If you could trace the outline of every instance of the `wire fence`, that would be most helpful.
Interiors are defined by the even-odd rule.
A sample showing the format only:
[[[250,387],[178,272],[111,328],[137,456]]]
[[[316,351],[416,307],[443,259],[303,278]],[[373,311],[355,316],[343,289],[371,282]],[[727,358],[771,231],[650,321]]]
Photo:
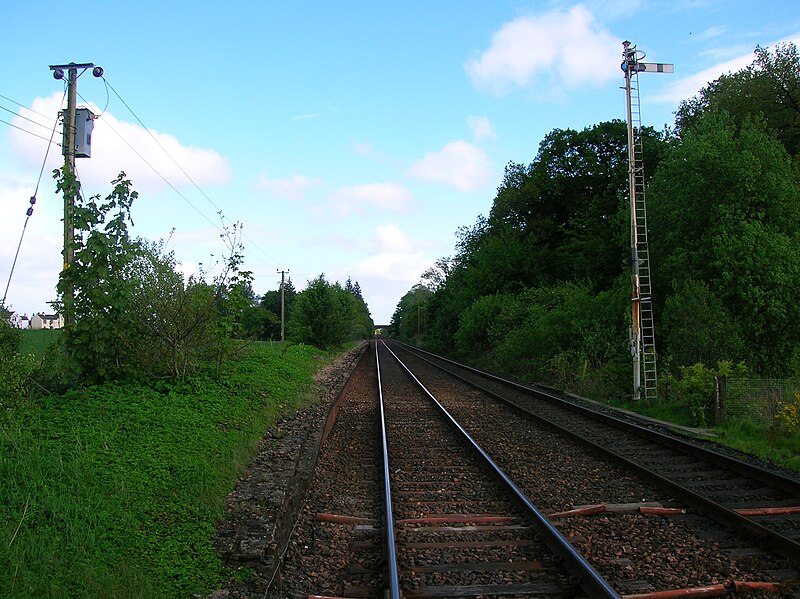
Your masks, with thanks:
[[[718,403],[719,417],[720,421],[740,419],[754,421],[767,425],[773,424],[782,404],[791,403],[800,391],[800,379],[759,379],[719,378],[717,382],[717,393],[715,399]]]

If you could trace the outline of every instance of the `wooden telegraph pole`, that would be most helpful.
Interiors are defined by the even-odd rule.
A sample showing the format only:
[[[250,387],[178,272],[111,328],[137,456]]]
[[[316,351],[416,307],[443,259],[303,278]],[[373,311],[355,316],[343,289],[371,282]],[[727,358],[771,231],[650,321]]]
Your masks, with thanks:
[[[281,292],[281,341],[283,342],[285,339],[285,295],[284,291],[285,287],[284,280],[285,274],[289,272],[288,268],[286,271],[280,270],[276,271],[281,273],[281,284],[280,288]]]
[[[85,149],[81,154],[76,154],[77,78],[91,67],[93,76],[98,78],[103,76],[103,69],[91,63],[71,63],[64,65],[49,65],[56,81],[64,78],[64,70],[67,69],[67,108],[64,114],[63,127],[64,132],[62,146],[65,174],[71,178],[75,178],[75,161],[76,155],[83,157],[89,156]],[[63,254],[65,271],[72,264],[74,257],[74,230],[73,221],[75,190],[71,185],[64,189],[64,245]],[[72,321],[73,289],[67,289],[64,294],[65,324]],[[78,147],[87,148],[89,140],[82,139]]]

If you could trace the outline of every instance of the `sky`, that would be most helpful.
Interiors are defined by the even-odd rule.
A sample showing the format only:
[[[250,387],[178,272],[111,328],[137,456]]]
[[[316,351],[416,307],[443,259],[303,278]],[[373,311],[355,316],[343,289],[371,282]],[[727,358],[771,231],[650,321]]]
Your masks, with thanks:
[[[630,40],[649,62],[674,63],[674,73],[640,75],[641,123],[660,130],[673,124],[676,107],[719,76],[752,63],[754,49],[790,40],[800,45],[800,4],[795,0],[588,0],[584,2],[503,0],[307,1],[194,1],[74,2],[0,0],[4,75],[0,81],[0,283],[6,306],[22,314],[49,312],[63,258],[63,200],[57,195],[51,171],[64,163],[60,147],[49,142],[54,125],[60,143],[59,110],[66,106],[64,81],[54,79],[49,65],[92,62],[105,70],[101,79],[88,70],[78,78],[78,105],[96,113],[90,157],[75,160],[85,196],[106,196],[117,173],[125,172],[139,195],[132,207],[132,236],[165,241],[187,275],[201,268],[215,273],[228,251],[221,234],[241,224],[245,268],[253,273],[256,294],[278,289],[283,270],[299,291],[322,273],[329,282],[358,282],[375,324],[388,324],[398,303],[436,259],[454,255],[457,230],[488,214],[508,163],[530,164],[544,136],[554,129],[583,129],[604,121],[626,118],[621,42]],[[33,195],[37,198],[31,218],[25,217]]]

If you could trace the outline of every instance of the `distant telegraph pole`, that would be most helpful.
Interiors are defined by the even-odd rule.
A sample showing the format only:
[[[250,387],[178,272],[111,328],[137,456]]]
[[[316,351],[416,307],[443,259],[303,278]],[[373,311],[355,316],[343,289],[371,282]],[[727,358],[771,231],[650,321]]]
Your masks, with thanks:
[[[286,271],[278,270],[276,271],[281,273],[281,284],[280,288],[281,292],[281,341],[283,342],[285,339],[285,295],[284,291],[285,287],[284,282],[284,278],[285,274],[289,272],[288,268]]]
[[[642,137],[638,77],[638,72],[674,73],[674,64],[640,62],[645,55],[628,41],[624,41],[622,69],[625,75],[625,81],[628,134],[629,178],[631,221],[632,315],[630,342],[633,363],[633,400],[640,400],[643,374],[645,399],[654,399],[657,394],[657,372],[648,242],[647,235],[644,170],[642,160]]]
[[[87,109],[82,110],[80,121],[77,117],[77,78],[91,67],[93,76],[98,78],[103,76],[103,69],[91,63],[70,63],[65,65],[49,65],[55,79],[60,80],[64,78],[64,71],[67,70],[67,109],[64,115],[63,126],[62,152],[65,160],[64,164],[65,172],[71,177],[75,177],[75,157],[90,157],[91,141],[91,133],[94,115]],[[73,217],[74,207],[74,201],[73,192],[69,189],[64,189],[64,269],[69,268],[73,261],[74,255],[73,245],[74,235]],[[70,289],[65,292],[64,302],[65,312],[65,322],[72,320],[72,290]],[[76,134],[79,128],[82,135]],[[79,75],[78,69],[83,69]]]

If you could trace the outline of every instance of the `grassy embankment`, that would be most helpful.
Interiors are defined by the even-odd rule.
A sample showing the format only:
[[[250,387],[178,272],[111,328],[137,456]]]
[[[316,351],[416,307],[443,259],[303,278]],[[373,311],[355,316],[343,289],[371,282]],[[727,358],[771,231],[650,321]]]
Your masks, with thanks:
[[[800,429],[789,432],[779,421],[770,426],[742,420],[734,420],[707,428],[715,435],[714,441],[772,462],[780,466],[800,472]],[[702,426],[692,414],[688,406],[675,402],[666,402],[658,401],[652,402],[640,401],[638,402],[621,402],[617,406],[651,417],[681,425],[692,427]]]
[[[257,344],[239,361],[229,364],[222,380],[205,379],[188,384],[104,385],[28,403],[0,415],[0,596],[7,598],[186,598],[195,593],[213,590],[226,574],[210,543],[215,521],[222,515],[223,500],[254,453],[258,439],[279,414],[313,399],[311,376],[316,369],[333,357],[308,346]],[[45,343],[46,334],[33,341]]]

